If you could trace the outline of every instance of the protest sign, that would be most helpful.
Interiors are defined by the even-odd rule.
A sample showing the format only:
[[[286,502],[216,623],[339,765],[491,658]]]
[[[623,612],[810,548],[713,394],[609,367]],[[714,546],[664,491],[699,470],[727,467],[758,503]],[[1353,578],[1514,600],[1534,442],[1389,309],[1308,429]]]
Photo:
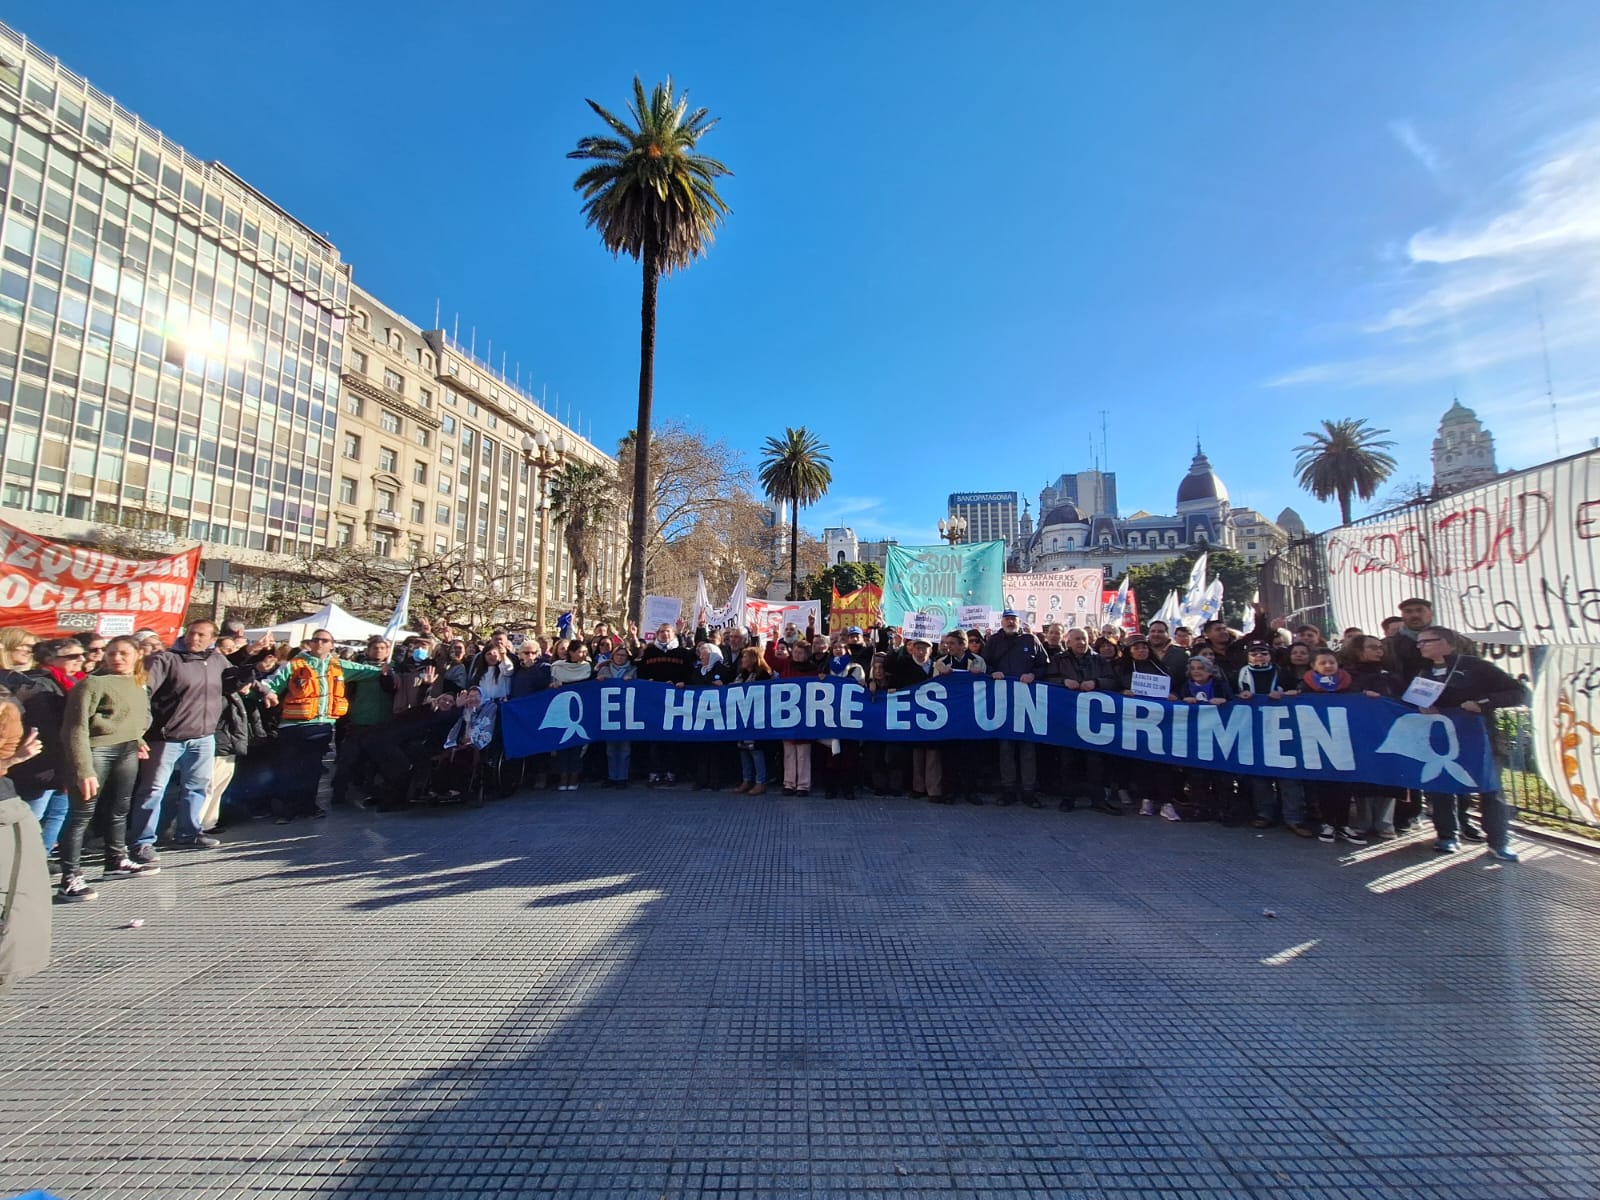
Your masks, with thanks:
[[[663,625],[675,626],[682,613],[683,601],[678,597],[648,595],[644,598],[642,631],[646,641],[653,641],[657,630]]]
[[[1396,614],[1400,600],[1416,595],[1433,602],[1435,620],[1475,640],[1516,642],[1527,645],[1579,645],[1600,643],[1600,601],[1594,588],[1600,577],[1600,451],[1592,451],[1537,468],[1509,475],[1385,519],[1338,528],[1319,536],[1334,619],[1338,625],[1378,630],[1384,618]]]
[[[182,628],[200,558],[200,546],[176,555],[147,561],[131,560],[68,545],[34,535],[0,521],[0,625],[19,626],[37,635],[53,635],[60,629],[63,616],[74,619],[72,628],[98,630],[101,616],[115,614],[132,620],[136,627],[153,629],[167,644],[176,640]]]
[[[1167,699],[1173,692],[1172,680],[1165,673],[1147,672],[1134,672],[1130,678],[1130,690],[1137,696],[1149,698]]]
[[[745,624],[772,640],[782,637],[786,629],[792,624],[803,636],[809,628],[818,630],[822,628],[821,601],[775,602],[748,600],[745,607]]]
[[[906,613],[902,620],[901,628],[903,637],[907,640],[918,638],[926,638],[936,645],[947,628],[943,615],[935,613]]]
[[[1101,622],[1104,574],[1097,569],[1029,574],[1004,574],[1003,579],[1004,606],[1016,610],[1029,629],[1038,632],[1048,624],[1057,623],[1066,628],[1074,627],[1097,630]]]
[[[940,612],[950,628],[955,624],[958,609],[964,605],[1001,605],[1005,543],[999,540],[980,543],[917,547],[887,546],[883,608],[884,622],[898,627],[907,612]]]
[[[990,632],[999,629],[999,622],[994,609],[985,605],[965,605],[958,608],[957,621],[959,628],[966,630],[977,629]]]
[[[1135,591],[1131,588],[1127,594],[1127,607],[1120,621],[1116,622],[1127,634],[1138,633],[1140,629],[1137,599]],[[1118,592],[1114,589],[1103,589],[1102,594],[1102,610],[1108,610],[1115,602]]]
[[[856,682],[832,678],[684,689],[656,682],[591,682],[538,692],[500,705],[507,755],[519,757],[595,741],[685,742],[856,739],[878,742],[986,741],[1001,737],[1232,773],[1342,782],[1362,781],[1454,793],[1497,787],[1484,721],[1462,713],[1422,714],[1391,700],[1342,695],[1197,705],[1001,680],[959,672],[875,696]]]

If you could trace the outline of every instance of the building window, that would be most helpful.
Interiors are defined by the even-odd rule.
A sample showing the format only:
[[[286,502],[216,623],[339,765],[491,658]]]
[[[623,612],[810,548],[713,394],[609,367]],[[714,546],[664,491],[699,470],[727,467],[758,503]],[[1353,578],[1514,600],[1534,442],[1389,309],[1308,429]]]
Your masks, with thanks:
[[[425,409],[431,409],[433,406],[433,394],[431,390],[425,387],[419,389],[418,397],[420,405]]]
[[[455,434],[457,426],[455,418],[447,414],[442,417],[441,427],[442,433],[446,436],[451,436]]]
[[[435,517],[436,523],[441,524],[448,525],[450,520],[450,508],[448,504],[436,504]]]
[[[350,365],[353,372],[361,374],[365,374],[367,370],[368,364],[367,356],[362,352],[355,350],[350,350]]]
[[[422,461],[418,460],[414,461],[413,474],[413,483],[424,485],[427,483],[427,464]]]
[[[347,433],[344,438],[343,445],[343,456],[348,459],[359,460],[361,456],[361,438],[357,435]]]
[[[411,501],[411,522],[414,524],[420,524],[426,521],[426,513],[425,502],[418,500]]]
[[[379,457],[379,470],[391,474],[395,473],[397,469],[397,451],[388,447],[381,447]]]
[[[373,534],[372,542],[374,553],[381,557],[390,557],[392,545],[391,535],[387,532],[378,531]]]
[[[358,327],[363,334],[370,334],[370,319],[369,314],[364,311],[357,309],[356,314]]]
[[[449,495],[452,490],[452,485],[450,476],[446,474],[441,474],[438,479],[437,484],[437,489],[440,494],[445,495]]]
[[[376,492],[376,502],[379,513],[395,515],[396,494],[392,489],[379,488]]]
[[[354,536],[354,527],[348,523],[341,522],[337,524],[336,543],[339,547],[348,547],[353,544]]]
[[[384,373],[384,387],[398,394],[404,394],[404,377],[391,369],[386,369]]]
[[[380,426],[386,433],[401,434],[403,427],[401,417],[387,410],[382,410],[380,418]]]
[[[397,331],[391,330],[389,336],[389,344],[394,350],[403,352],[404,347],[402,335]]]
[[[1255,541],[1249,541],[1247,544],[1247,549],[1253,551],[1258,549],[1258,543]]]
[[[428,448],[431,443],[431,435],[429,430],[419,425],[415,431],[414,440],[419,447]]]
[[[347,391],[345,396],[344,411],[348,414],[359,418],[363,415],[364,403],[363,398],[358,394],[352,391]]]
[[[344,504],[353,505],[357,503],[358,491],[358,481],[349,477],[342,477],[340,482],[339,501]]]

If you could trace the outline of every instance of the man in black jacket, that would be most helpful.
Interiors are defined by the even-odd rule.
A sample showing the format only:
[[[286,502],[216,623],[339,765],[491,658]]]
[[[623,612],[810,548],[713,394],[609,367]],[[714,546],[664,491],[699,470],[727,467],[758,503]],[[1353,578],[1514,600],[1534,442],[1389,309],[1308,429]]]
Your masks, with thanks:
[[[1431,624],[1416,632],[1415,645],[1423,664],[1416,678],[1441,684],[1443,689],[1433,703],[1420,711],[1430,713],[1449,708],[1476,715],[1487,724],[1496,708],[1521,706],[1527,702],[1526,690],[1521,682],[1485,660],[1459,652],[1460,637],[1451,630]],[[1457,829],[1467,840],[1487,840],[1494,859],[1515,864],[1519,857],[1509,849],[1509,826],[1515,811],[1498,790],[1478,793],[1484,829],[1481,834],[1471,826],[1467,816],[1467,796],[1425,791],[1438,839],[1435,849],[1443,854],[1458,850]]]
[[[1002,628],[986,640],[983,656],[993,680],[1013,678],[1029,685],[1042,676],[1049,663],[1048,654],[1035,635],[1021,630],[1019,613],[1007,608],[1002,614]],[[1037,764],[1035,744],[1031,742],[1002,739],[997,742],[1001,789],[998,804],[1008,805],[1020,798],[1031,808],[1041,807],[1037,794]]]
[[[694,652],[680,644],[673,625],[663,623],[657,630],[656,638],[641,648],[636,660],[637,679],[675,684],[688,684],[696,664]],[[675,786],[679,744],[670,742],[650,742],[648,755],[649,767],[647,786]]]
[[[1067,631],[1065,645],[1051,655],[1045,676],[1046,682],[1073,691],[1108,690],[1112,684],[1109,662],[1089,647],[1087,635],[1083,629],[1074,628]],[[1065,793],[1058,806],[1061,812],[1071,811],[1078,800],[1086,801],[1093,809],[1112,815],[1120,815],[1122,810],[1105,795],[1103,761],[1098,753],[1070,747],[1058,747],[1062,783]],[[1047,650],[1051,643],[1047,632]]]
[[[176,648],[152,655],[146,662],[147,682],[151,697],[152,724],[148,734],[149,758],[140,764],[138,786],[129,819],[128,842],[131,859],[145,866],[157,863],[154,846],[160,828],[162,803],[170,781],[176,774],[181,790],[176,817],[176,845],[208,849],[221,843],[203,832],[201,825],[214,764],[216,729],[223,711],[223,678],[233,664],[214,647],[218,628],[211,620],[193,621]]]

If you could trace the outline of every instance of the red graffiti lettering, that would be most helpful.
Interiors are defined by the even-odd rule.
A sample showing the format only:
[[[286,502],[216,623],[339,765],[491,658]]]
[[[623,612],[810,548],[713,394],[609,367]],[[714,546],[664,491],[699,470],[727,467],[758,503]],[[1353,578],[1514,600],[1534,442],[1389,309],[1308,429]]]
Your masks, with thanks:
[[[1600,538],[1600,500],[1590,500],[1579,505],[1576,511],[1575,528],[1577,537],[1585,540]]]

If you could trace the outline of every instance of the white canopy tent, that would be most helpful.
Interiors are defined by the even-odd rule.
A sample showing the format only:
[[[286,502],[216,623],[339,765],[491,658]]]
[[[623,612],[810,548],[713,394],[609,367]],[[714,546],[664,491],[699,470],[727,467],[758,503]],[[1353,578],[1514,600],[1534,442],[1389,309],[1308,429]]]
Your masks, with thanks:
[[[385,633],[385,626],[355,616],[334,603],[330,602],[312,614],[245,631],[246,637],[253,641],[270,631],[276,640],[297,647],[317,629],[327,629],[338,643],[364,642],[368,637]],[[410,636],[411,630],[401,630],[400,637]]]

